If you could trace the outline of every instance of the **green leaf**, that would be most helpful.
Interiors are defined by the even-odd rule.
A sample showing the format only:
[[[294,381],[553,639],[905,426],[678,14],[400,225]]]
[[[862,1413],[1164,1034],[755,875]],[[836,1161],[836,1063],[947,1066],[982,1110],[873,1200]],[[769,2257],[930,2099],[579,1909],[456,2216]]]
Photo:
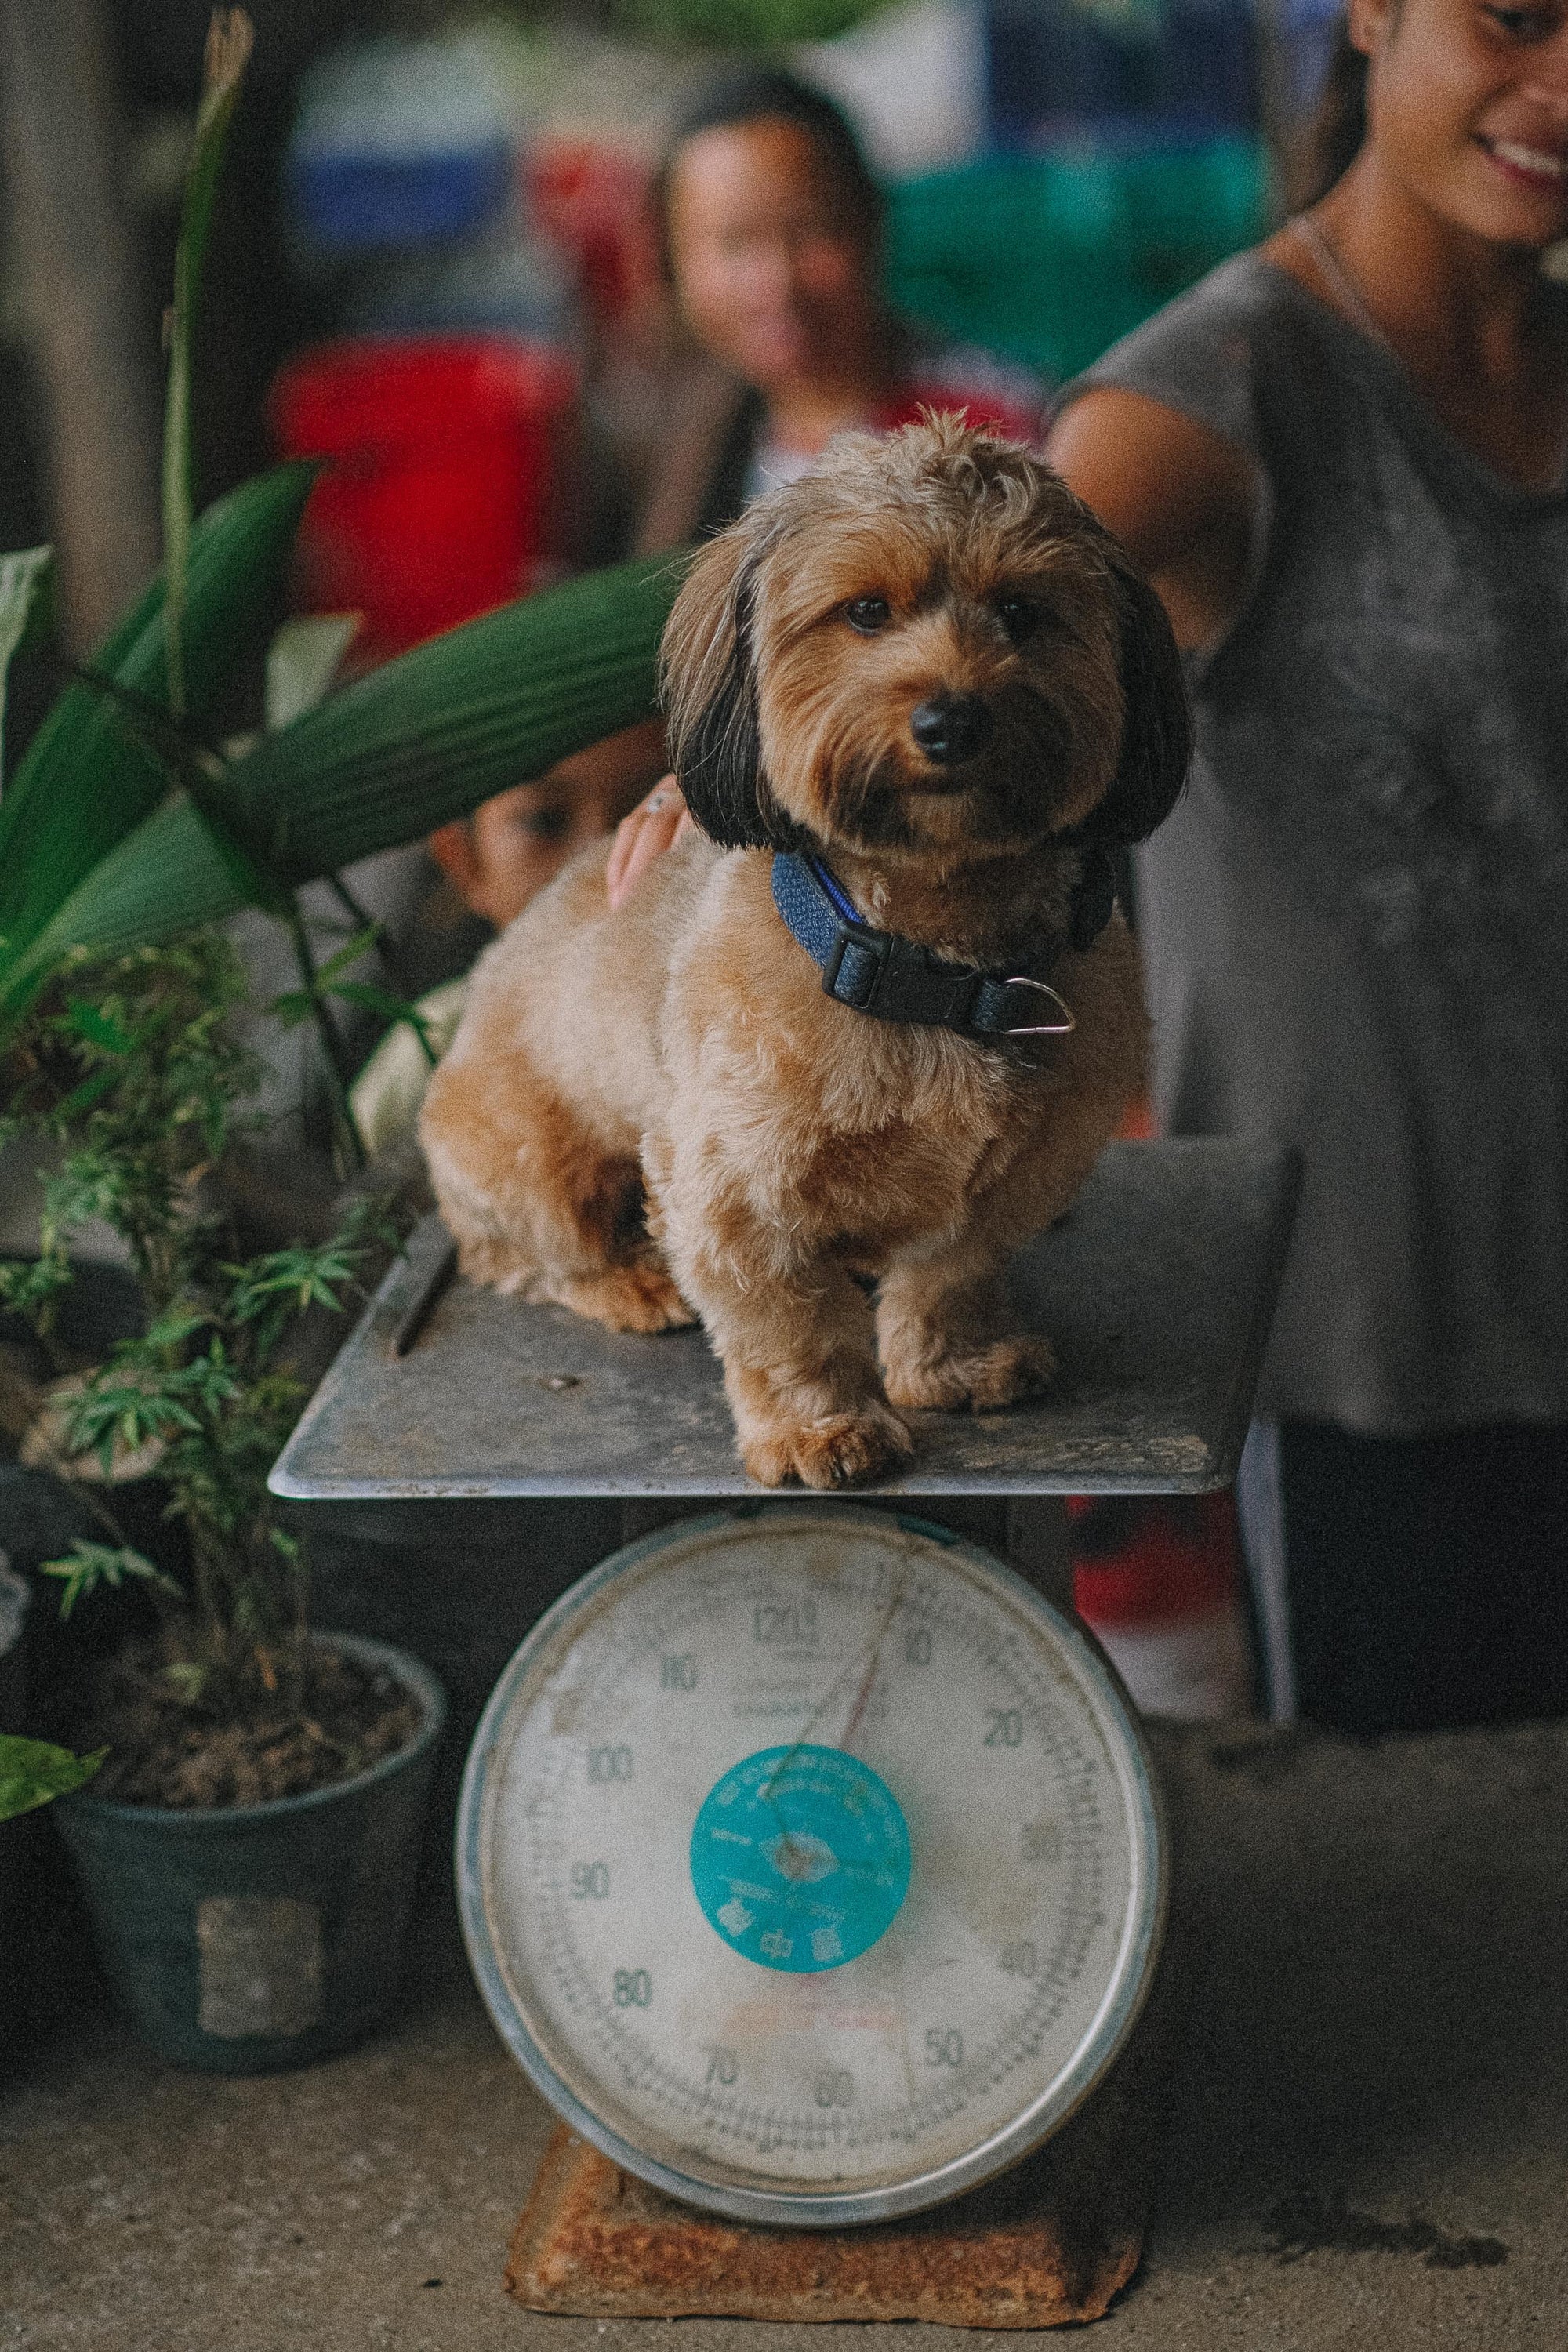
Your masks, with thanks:
[[[333,988],[333,995],[383,1018],[391,1027],[404,1023],[412,1030],[427,1063],[433,1068],[440,1058],[432,1041],[430,1024],[416,1004],[371,982],[343,982]]]
[[[32,740],[0,804],[0,1022],[16,1013],[74,944],[100,945],[111,950],[166,937],[235,908],[243,899],[211,836],[189,802],[170,799],[167,772],[147,748],[127,735],[120,716],[101,692],[79,681],[62,692]],[[197,715],[210,706],[255,627],[279,598],[299,518],[315,475],[313,467],[279,467],[242,486],[205,511],[193,532],[184,646],[189,706]],[[167,698],[162,583],[156,580],[94,660],[92,667],[156,703]],[[150,887],[159,894],[165,920],[149,928],[144,906]],[[114,856],[140,833],[129,859]]]
[[[62,1254],[46,1251],[36,1258],[0,1261],[0,1303],[13,1313],[26,1318],[35,1328],[47,1328],[61,1293],[69,1288],[73,1276],[72,1269]]]
[[[103,1748],[88,1756],[78,1756],[62,1747],[17,1736],[0,1734],[0,1821],[11,1819],[82,1787],[99,1770],[110,1751]]]
[[[184,1599],[179,1584],[143,1556],[128,1547],[110,1547],[77,1537],[70,1556],[42,1563],[43,1573],[63,1580],[66,1586],[60,1599],[59,1614],[62,1620],[68,1619],[76,1602],[103,1584],[117,1590],[125,1580],[141,1580],[174,1598]]]
[[[250,20],[241,8],[214,10],[206,39],[202,95],[185,180],[169,332],[169,364],[164,415],[163,513],[167,592],[163,614],[170,709],[181,717],[187,708],[184,637],[192,524],[190,408],[191,348],[203,266],[226,135],[255,38]]]
[[[174,794],[110,851],[69,895],[26,950],[8,968],[0,948],[0,1017],[23,1009],[31,992],[76,949],[90,947],[109,957],[163,942],[224,919],[245,904],[243,892],[211,831],[184,793]]]
[[[80,674],[113,704],[126,730],[164,768],[172,788],[185,792],[203,820],[243,902],[288,920],[294,912],[290,893],[254,858],[237,829],[226,786],[226,771],[222,761],[156,705],[114,680],[89,670]]]
[[[341,663],[360,629],[362,617],[359,614],[301,616],[285,623],[273,637],[267,655],[264,721],[268,732],[277,731],[317,707],[328,692]]]
[[[110,1013],[79,997],[68,998],[67,1017],[69,1028],[79,1036],[116,1056],[122,1056],[131,1051],[138,1041],[136,1036]]]
[[[52,549],[46,546],[0,556],[0,780],[4,779],[4,738],[7,679],[11,660],[22,646],[47,625],[53,574]]]
[[[429,641],[351,683],[296,723],[265,739],[229,771],[236,799],[254,813],[247,830],[275,872],[293,883],[327,875],[373,852],[419,838],[501,791],[538,776],[562,758],[654,713],[658,639],[680,583],[684,562],[661,555],[576,579],[497,610]]]
[[[577,579],[483,615],[367,674],[228,767],[226,802],[249,855],[288,884],[331,874],[360,857],[421,837],[508,787],[538,776],[561,759],[654,712],[658,637],[680,583],[684,560],[660,556]],[[0,1022],[76,944],[118,953],[226,917],[247,902],[247,894],[195,807],[182,794],[152,808],[140,824],[81,866],[26,939],[0,914],[0,932],[14,944],[10,961],[0,949]],[[195,618],[200,528],[193,552],[192,625]],[[0,873],[4,873],[3,830],[11,798],[0,808]]]
[[[373,922],[356,932],[324,963],[318,967],[315,975],[316,990],[318,993],[331,987],[333,982],[374,947],[383,929],[379,922]]]
[[[104,1067],[93,1074],[68,1094],[58,1105],[54,1115],[58,1120],[68,1121],[79,1118],[81,1113],[100,1102],[113,1090],[119,1082],[119,1073],[111,1067]]]
[[[213,1323],[212,1311],[180,1298],[156,1317],[140,1337],[117,1343],[115,1353],[119,1357],[130,1352],[154,1356],[177,1349],[195,1331]]]

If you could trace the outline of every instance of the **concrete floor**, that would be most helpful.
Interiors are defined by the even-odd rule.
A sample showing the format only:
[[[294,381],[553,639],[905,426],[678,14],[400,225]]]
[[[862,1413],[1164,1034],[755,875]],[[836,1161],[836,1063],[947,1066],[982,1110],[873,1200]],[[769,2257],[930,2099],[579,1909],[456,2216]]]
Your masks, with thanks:
[[[1196,1975],[1145,2263],[1094,2338],[1110,2352],[1485,2352],[1568,2346],[1568,1976],[1562,1929],[1568,1848],[1568,1727],[1367,1745],[1258,1732],[1173,1736],[1162,1743],[1182,1840],[1178,1936]],[[541,2319],[510,2305],[500,2290],[504,2249],[549,2120],[491,2032],[442,1921],[431,1918],[402,2021],[366,2050],[300,2074],[230,2083],[174,2074],[141,2051],[85,1980],[74,2020],[0,2096],[0,2346],[37,2352],[647,2352],[671,2324]],[[865,2352],[866,2329],[679,2322],[685,2352]],[[902,2352],[955,2352],[1006,2340],[918,2326],[900,2332]]]

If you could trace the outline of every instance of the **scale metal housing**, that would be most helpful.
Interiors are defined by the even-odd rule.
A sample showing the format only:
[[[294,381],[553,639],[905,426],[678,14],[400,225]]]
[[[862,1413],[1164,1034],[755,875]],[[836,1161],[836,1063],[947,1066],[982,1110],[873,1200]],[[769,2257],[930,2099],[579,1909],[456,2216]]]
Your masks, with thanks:
[[[458,1824],[458,1893],[468,1949],[493,2022],[540,2092],[577,2131],[626,2169],[684,2202],[746,2222],[825,2228],[891,2220],[949,2200],[1029,2154],[1082,2104],[1124,2047],[1152,1980],[1166,1906],[1167,1849],[1154,1777],[1129,1702],[1093,1641],[992,1555],[926,1521],[834,1504],[747,1509],[686,1521],[619,1550],[556,1601],[516,1653],[487,1706],[468,1764]]]

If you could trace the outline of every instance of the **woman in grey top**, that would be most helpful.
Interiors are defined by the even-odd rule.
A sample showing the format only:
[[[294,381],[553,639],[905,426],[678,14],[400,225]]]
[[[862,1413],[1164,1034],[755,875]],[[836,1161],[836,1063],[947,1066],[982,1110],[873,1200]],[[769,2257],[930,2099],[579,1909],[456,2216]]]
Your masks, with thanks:
[[[1304,1205],[1259,1402],[1273,1428],[1251,1452],[1247,1517],[1277,1707],[1371,1730],[1568,1710],[1568,296],[1539,267],[1544,249],[1568,235],[1568,0],[1352,0],[1321,125],[1326,194],[1263,247],[1229,263],[1110,352],[1070,390],[1049,454],[1161,589],[1189,656],[1201,751],[1187,799],[1140,856],[1139,912],[1156,1028],[1158,1108],[1173,1132],[1277,1132],[1304,1155]]]

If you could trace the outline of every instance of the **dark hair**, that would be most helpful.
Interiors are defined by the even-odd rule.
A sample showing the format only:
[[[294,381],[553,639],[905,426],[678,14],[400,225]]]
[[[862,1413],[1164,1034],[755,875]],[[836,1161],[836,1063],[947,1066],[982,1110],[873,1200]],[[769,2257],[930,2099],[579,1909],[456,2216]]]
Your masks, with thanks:
[[[1336,25],[1321,98],[1303,136],[1297,169],[1293,209],[1304,210],[1321,201],[1353,162],[1365,140],[1368,125],[1366,94],[1369,59],[1352,44],[1347,15],[1342,15]]]
[[[799,129],[814,142],[847,202],[868,245],[880,238],[885,209],[883,195],[847,117],[830,99],[780,68],[746,65],[723,72],[706,83],[676,114],[652,188],[655,216],[668,268],[668,193],[672,175],[684,146],[703,132],[778,119]]]

